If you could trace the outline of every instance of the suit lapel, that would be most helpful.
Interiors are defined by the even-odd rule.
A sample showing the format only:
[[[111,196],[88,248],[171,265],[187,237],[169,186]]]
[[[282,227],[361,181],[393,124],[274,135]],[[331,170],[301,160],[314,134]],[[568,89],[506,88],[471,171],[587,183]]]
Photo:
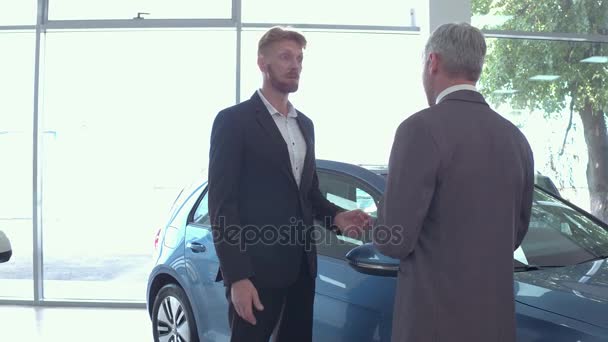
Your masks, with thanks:
[[[314,156],[313,151],[314,147],[313,134],[312,129],[301,113],[299,113],[296,119],[303,136],[306,143],[306,152],[302,174],[300,188],[304,192],[308,189],[314,168]]]
[[[285,141],[274,121],[261,99],[256,92],[251,99],[255,105],[256,115],[256,120],[266,133],[275,148],[270,154],[282,171],[296,183],[291,167],[291,162]]]

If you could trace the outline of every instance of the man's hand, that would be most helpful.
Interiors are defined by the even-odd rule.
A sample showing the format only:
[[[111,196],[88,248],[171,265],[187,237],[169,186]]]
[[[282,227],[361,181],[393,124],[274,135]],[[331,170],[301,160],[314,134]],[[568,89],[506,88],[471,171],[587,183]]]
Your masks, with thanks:
[[[253,307],[261,312],[264,308],[259,298],[257,290],[249,279],[243,279],[233,283],[231,286],[231,300],[238,315],[243,319],[253,325],[256,325],[256,319],[253,311]]]
[[[363,234],[365,229],[370,229],[372,222],[372,218],[367,214],[360,210],[351,210],[353,211],[342,212],[337,214],[334,219],[334,223],[342,233],[344,235],[348,237],[355,238],[360,238]]]

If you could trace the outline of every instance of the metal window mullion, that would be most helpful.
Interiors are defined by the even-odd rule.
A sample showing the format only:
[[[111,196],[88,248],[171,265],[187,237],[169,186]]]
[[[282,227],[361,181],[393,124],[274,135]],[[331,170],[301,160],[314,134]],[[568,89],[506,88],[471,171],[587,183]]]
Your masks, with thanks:
[[[119,302],[115,301],[75,300],[46,300],[38,305],[48,307],[76,307],[99,308],[105,308],[128,309],[146,309],[146,302],[138,301],[121,301]]]
[[[13,25],[9,26],[0,26],[0,31],[32,31],[36,29],[36,25]]]
[[[48,22],[49,14],[49,1],[55,1],[53,0],[38,0],[43,3],[43,5],[41,9],[41,19],[40,23],[42,24],[46,24]]]
[[[120,19],[96,20],[48,20],[44,25],[45,30],[54,29],[127,29],[150,28],[206,28],[204,27],[215,28],[234,27],[235,25],[231,18],[225,19],[130,19],[124,20]]]
[[[289,26],[297,29],[312,30],[327,30],[331,31],[335,30],[354,31],[376,31],[399,32],[404,32],[415,33],[420,31],[420,27],[414,26],[388,26],[366,25],[344,25],[322,24],[313,24],[291,23],[242,23],[242,27],[247,28],[269,28],[275,26]]]
[[[33,186],[32,217],[33,241],[33,265],[34,305],[38,305],[44,300],[44,291],[43,282],[44,278],[43,269],[43,246],[42,217],[42,168],[40,164],[41,158],[40,123],[40,81],[42,46],[43,23],[47,12],[46,8],[48,4],[48,0],[38,0],[37,22],[35,38],[34,79],[33,110],[33,146],[32,163],[33,173],[32,182]]]
[[[540,40],[562,41],[598,43],[608,43],[608,35],[565,33],[539,32],[511,31],[501,30],[481,30],[487,38],[510,38],[517,39]]]
[[[14,299],[1,299],[0,302],[2,305],[15,306],[30,306],[35,305],[34,301],[30,300]]]
[[[236,60],[235,97],[235,102],[236,104],[240,103],[241,87],[241,78],[242,62],[241,58],[242,50],[242,0],[233,0],[232,4],[233,8],[233,19],[236,25]]]

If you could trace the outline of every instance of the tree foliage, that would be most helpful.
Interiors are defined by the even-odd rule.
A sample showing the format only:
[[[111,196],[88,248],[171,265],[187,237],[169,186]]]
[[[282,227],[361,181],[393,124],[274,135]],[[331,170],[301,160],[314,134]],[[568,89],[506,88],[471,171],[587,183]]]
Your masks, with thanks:
[[[586,170],[592,212],[608,222],[608,142],[605,116],[608,112],[608,63],[584,63],[584,59],[596,56],[608,57],[608,43],[586,42],[575,39],[545,40],[499,38],[488,40],[488,52],[480,85],[484,94],[493,105],[508,104],[514,109],[523,109],[533,112],[542,111],[546,117],[561,117],[569,122],[569,131],[574,113],[579,115],[583,123],[589,161]],[[472,0],[473,15],[487,15],[504,19],[498,26],[484,28],[508,31],[561,33],[566,35],[576,33],[589,37],[608,36],[608,0]],[[557,173],[569,166],[559,162],[562,150],[558,155],[551,154],[551,168]],[[536,75],[555,75],[558,79],[547,81],[531,80]]]
[[[567,41],[526,40],[522,39],[490,39],[487,59],[481,85],[493,103],[509,103],[515,108],[540,109],[548,114],[558,114],[571,105],[570,100],[574,100],[574,111],[581,112],[585,105],[591,105],[595,109],[605,112],[608,101],[608,64],[580,63],[583,59],[594,56],[608,56],[608,44]],[[595,1],[585,0],[573,1],[497,0],[477,0],[472,2],[475,14],[485,14],[508,15],[513,17],[499,27],[504,30],[601,34],[608,34],[608,1]],[[556,75],[561,77],[554,81],[533,81],[529,79],[536,75]],[[495,90],[518,90],[515,94],[496,94]]]

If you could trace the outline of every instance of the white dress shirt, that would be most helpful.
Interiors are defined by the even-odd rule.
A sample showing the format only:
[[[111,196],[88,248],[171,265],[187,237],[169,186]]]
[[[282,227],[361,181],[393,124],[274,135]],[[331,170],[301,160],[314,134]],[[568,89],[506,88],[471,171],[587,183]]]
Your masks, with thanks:
[[[448,95],[454,92],[462,90],[468,90],[478,92],[477,88],[473,85],[467,84],[458,84],[460,85],[455,85],[447,88],[438,95],[436,100],[436,104],[440,103],[443,98]]]
[[[280,113],[264,96],[260,90],[257,90],[258,94],[272,117],[286,143],[291,163],[292,172],[298,186],[300,186],[302,171],[306,154],[306,143],[297,121],[297,112],[291,103],[288,103],[288,111],[287,116]]]

